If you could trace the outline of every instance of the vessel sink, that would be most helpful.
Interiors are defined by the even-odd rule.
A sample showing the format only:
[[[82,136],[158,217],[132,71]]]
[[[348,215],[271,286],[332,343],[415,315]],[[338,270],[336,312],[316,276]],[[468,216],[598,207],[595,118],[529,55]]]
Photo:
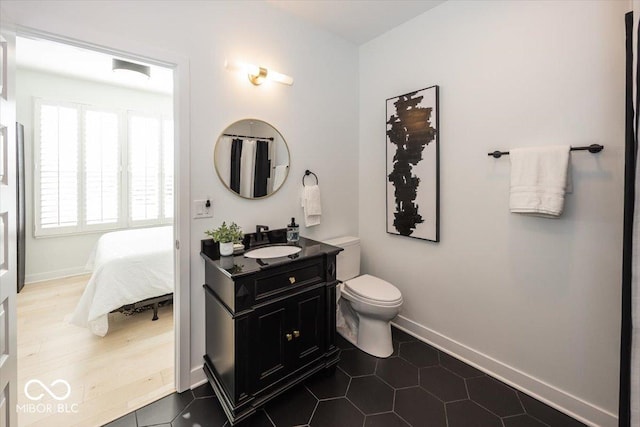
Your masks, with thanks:
[[[248,258],[259,259],[267,259],[272,258],[283,257],[295,254],[301,251],[301,247],[294,246],[277,245],[273,246],[269,246],[256,249],[249,251],[243,255]]]

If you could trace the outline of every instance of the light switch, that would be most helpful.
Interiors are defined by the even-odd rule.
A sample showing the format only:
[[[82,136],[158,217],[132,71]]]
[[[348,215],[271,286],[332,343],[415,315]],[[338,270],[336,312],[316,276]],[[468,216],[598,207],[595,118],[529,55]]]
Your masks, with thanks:
[[[204,218],[212,218],[212,205],[209,199],[199,199],[193,201],[193,212],[194,212],[193,216],[195,219]]]

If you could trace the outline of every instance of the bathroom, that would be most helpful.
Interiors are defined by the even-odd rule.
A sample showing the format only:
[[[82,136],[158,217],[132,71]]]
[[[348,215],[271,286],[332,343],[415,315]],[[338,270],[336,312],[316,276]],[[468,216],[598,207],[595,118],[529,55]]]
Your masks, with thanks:
[[[2,1],[2,13],[24,28],[177,64],[180,177],[175,184],[180,191],[180,251],[182,311],[180,361],[182,390],[205,381],[201,360],[205,350],[204,269],[199,246],[207,230],[232,220],[249,232],[262,223],[273,229],[285,227],[293,216],[302,221],[300,201],[304,171],[310,168],[318,177],[322,193],[322,223],[315,227],[300,226],[300,235],[319,241],[345,235],[360,236],[362,248],[361,270],[391,282],[403,293],[404,305],[394,324],[430,343],[594,425],[617,425],[620,351],[620,320],[624,159],[624,14],[631,8],[628,1],[445,1],[363,44],[347,40],[277,7],[277,2],[93,2]],[[430,242],[386,233],[385,132],[385,99],[433,85],[439,85],[440,187],[440,242]],[[280,190],[266,199],[250,200],[233,195],[219,180],[212,162],[215,139],[231,122],[250,117],[268,122],[281,133],[290,151],[289,175]],[[601,154],[575,153],[571,158],[573,189],[558,220],[509,214],[509,158],[494,159],[486,155],[493,150],[562,143],[574,145],[604,144]],[[224,68],[225,59],[262,64],[294,77],[294,85],[266,84],[254,87],[245,77]],[[210,199],[212,218],[193,219],[192,201]]]

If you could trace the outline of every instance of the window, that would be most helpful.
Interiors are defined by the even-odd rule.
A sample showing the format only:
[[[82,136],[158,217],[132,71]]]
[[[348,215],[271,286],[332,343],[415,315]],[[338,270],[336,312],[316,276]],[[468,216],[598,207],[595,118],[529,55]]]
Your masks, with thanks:
[[[137,112],[127,112],[84,105],[36,100],[35,143],[35,204],[36,208],[35,229],[36,236],[76,233],[168,223],[172,222],[173,212],[173,123],[171,119]]]

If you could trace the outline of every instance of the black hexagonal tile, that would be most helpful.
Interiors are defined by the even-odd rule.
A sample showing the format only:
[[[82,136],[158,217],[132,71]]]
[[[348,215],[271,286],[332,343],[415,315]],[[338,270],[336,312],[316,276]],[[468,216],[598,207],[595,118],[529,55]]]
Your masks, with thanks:
[[[392,340],[400,343],[412,341],[415,341],[419,340],[415,337],[395,327],[391,327],[392,335]]]
[[[467,390],[463,379],[444,368],[440,366],[434,366],[420,369],[420,386],[433,394],[440,399],[445,402],[468,399]]]
[[[467,427],[471,426],[478,427],[502,427],[502,423],[499,417],[491,413],[474,402],[468,400],[446,403],[448,423],[448,427]]]
[[[298,385],[277,397],[266,405],[265,410],[273,422],[278,426],[291,426],[308,424],[314,409],[318,401],[314,395],[302,385]]]
[[[470,399],[478,403],[495,414],[501,417],[522,414],[524,410],[514,390],[506,385],[488,376],[473,378],[467,380],[467,385]]]
[[[509,417],[503,418],[503,423],[505,427],[547,427],[547,425],[541,422],[526,414]]]
[[[397,357],[395,358],[379,359],[376,371],[376,375],[395,388],[409,387],[418,385],[418,368],[401,358]]]
[[[351,350],[346,350],[341,352],[338,366],[345,372],[352,377],[356,376],[369,375],[375,373],[377,358],[366,353],[358,349]]]
[[[582,427],[586,425],[566,415],[525,394],[518,391],[517,393],[523,405],[526,412],[535,418],[552,427]]]
[[[192,390],[193,393],[195,398],[210,397],[216,396],[210,384],[208,382],[204,384],[193,389]]]
[[[401,357],[419,368],[429,366],[433,366],[439,364],[438,351],[432,347],[420,341],[415,341],[411,342],[400,343],[399,356]]]
[[[197,425],[203,427],[221,427],[228,421],[217,399],[210,397],[204,398],[196,399],[187,406],[172,422],[172,427],[191,427]]]
[[[393,351],[391,355],[388,357],[396,357],[399,355],[399,351],[400,343],[397,341],[392,341]]]
[[[365,416],[350,402],[345,397],[331,400],[320,401],[314,413],[310,423],[311,427],[361,427]]]
[[[193,393],[189,390],[182,393],[174,393],[152,403],[136,411],[137,420],[139,427],[166,423],[170,423],[186,406],[194,400]]]
[[[426,426],[433,427],[447,427],[447,422],[445,416],[445,408],[443,403],[419,387],[396,390],[394,412],[415,427]]]
[[[246,419],[234,425],[234,427],[273,427],[273,423],[269,419],[267,415],[264,410],[260,410],[255,413]],[[232,425],[227,421],[223,427],[229,427]],[[196,425],[191,427],[197,427]]]
[[[104,427],[138,427],[136,417],[134,411],[103,426]]]
[[[352,379],[349,389],[347,393],[347,398],[361,410],[365,414],[372,414],[390,411],[393,409],[394,390],[381,380],[372,374],[371,376],[360,377]]]
[[[366,416],[364,427],[412,427],[403,420],[396,414],[392,412],[387,413]]]
[[[305,382],[306,387],[319,399],[324,399],[340,397],[344,397],[346,394],[350,379],[342,370],[338,368],[330,375],[326,375],[322,372],[312,377]]]
[[[471,378],[478,377],[487,375],[481,371],[445,353],[440,351],[439,354],[440,365],[446,368],[460,376],[464,378]]]

